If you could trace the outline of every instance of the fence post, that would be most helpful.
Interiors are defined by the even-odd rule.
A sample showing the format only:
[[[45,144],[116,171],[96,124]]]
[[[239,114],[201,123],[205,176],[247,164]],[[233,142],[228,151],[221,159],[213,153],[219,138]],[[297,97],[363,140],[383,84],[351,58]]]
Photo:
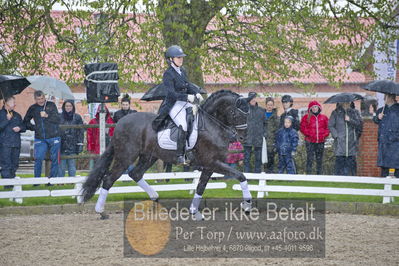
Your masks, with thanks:
[[[262,198],[266,196],[268,196],[268,192],[260,191],[258,191],[257,196],[257,198]],[[266,185],[266,179],[260,179],[259,182],[259,187],[265,187]],[[266,173],[264,172],[261,173],[262,175]]]
[[[105,129],[106,120],[105,122],[106,117],[105,104],[103,103],[101,103],[101,109],[99,119],[100,117],[99,126],[99,136],[100,150],[100,154],[103,154],[106,148],[106,127]]]
[[[389,203],[393,202],[393,197],[388,196],[384,196],[383,199],[383,204]],[[384,191],[392,191],[392,184],[384,184]],[[394,177],[390,176],[385,177],[388,179],[392,179]]]
[[[22,185],[14,185],[13,190],[14,192],[18,192],[22,191]],[[10,201],[14,201],[13,200],[17,203],[22,204],[23,202],[23,198],[10,198]],[[19,180],[20,178],[21,177],[17,176],[14,178]]]
[[[74,189],[78,191],[78,193],[80,193],[82,189],[83,184],[79,182],[80,183],[75,183]],[[77,203],[79,204],[83,203],[83,199],[82,195],[78,195],[77,197],[76,195]],[[75,176],[79,178],[81,177],[79,176]]]

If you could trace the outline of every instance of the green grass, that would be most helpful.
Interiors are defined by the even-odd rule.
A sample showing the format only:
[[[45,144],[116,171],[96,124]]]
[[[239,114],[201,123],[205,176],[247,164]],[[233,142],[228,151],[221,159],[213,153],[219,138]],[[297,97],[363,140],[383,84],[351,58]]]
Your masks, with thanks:
[[[336,195],[301,193],[290,193],[270,192],[268,197],[273,198],[322,198],[328,201],[355,202],[367,202],[382,203],[382,197],[372,196],[342,195]],[[327,187],[337,187],[375,189],[382,189],[384,185],[366,184],[361,184],[330,182],[316,182],[296,181],[292,182],[284,181],[271,181],[267,183],[273,185],[304,186]],[[76,199],[69,197],[39,197],[37,198],[24,198],[23,204],[18,204],[7,199],[0,199],[0,207],[13,206],[51,205],[58,204],[76,204]],[[206,190],[204,194],[204,198],[238,198],[242,197],[241,191],[236,191],[232,189],[233,184],[238,184],[237,180],[213,180],[209,182],[227,182],[227,189]],[[126,193],[124,194],[109,194],[107,201],[120,201],[147,198],[146,193]],[[160,198],[190,198],[193,196],[187,191],[172,191],[168,192],[159,192]],[[43,185],[36,187],[27,185],[22,187],[25,190],[34,190],[47,189],[51,190],[62,189],[72,189],[75,185],[63,185],[50,187]],[[168,183],[164,181],[156,184],[172,184],[188,183],[183,180],[172,180]],[[116,186],[129,186],[136,183],[132,182],[116,182]],[[249,184],[258,184],[258,181],[250,180]],[[252,196],[256,198],[258,192],[252,192]],[[399,199],[395,198],[394,204],[399,204]],[[393,189],[399,190],[399,186],[394,186]],[[32,175],[24,175],[21,177],[32,177]],[[95,202],[97,195],[90,201]],[[155,184],[155,181],[149,181],[150,184]],[[0,191],[6,191],[6,190],[0,187]]]

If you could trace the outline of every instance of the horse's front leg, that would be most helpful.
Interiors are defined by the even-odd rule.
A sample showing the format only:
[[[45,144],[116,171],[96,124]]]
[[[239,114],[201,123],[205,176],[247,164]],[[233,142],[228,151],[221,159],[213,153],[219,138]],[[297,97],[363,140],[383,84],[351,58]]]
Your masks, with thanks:
[[[195,220],[202,220],[204,219],[203,215],[199,211],[199,206],[201,202],[202,196],[205,190],[207,184],[213,172],[208,169],[204,168],[202,171],[199,182],[196,189],[192,202],[190,206],[190,212],[194,217]]]
[[[235,177],[236,178],[240,181],[240,185],[242,190],[243,197],[243,201],[240,205],[243,210],[247,213],[251,210],[252,206],[252,197],[250,192],[248,188],[248,183],[246,178],[243,173],[231,167],[225,163],[221,161],[215,161],[211,171],[226,175]]]

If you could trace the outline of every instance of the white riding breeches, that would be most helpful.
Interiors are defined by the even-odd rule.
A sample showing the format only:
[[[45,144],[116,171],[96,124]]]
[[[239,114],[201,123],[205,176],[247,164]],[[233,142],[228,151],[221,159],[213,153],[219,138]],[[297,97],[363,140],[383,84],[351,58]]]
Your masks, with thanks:
[[[186,131],[187,131],[186,111],[186,109],[193,106],[191,103],[183,101],[176,101],[176,102],[172,108],[169,113],[169,115],[177,126],[182,126],[183,130]]]

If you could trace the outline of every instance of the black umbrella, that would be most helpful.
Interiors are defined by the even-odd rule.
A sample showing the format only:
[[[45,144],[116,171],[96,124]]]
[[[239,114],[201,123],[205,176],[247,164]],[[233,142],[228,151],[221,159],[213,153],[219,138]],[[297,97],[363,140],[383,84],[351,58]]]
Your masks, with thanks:
[[[165,85],[162,83],[151,88],[145,93],[141,99],[142,100],[149,101],[162,100],[164,99],[166,95],[166,92]],[[189,86],[193,89],[199,93],[203,94],[207,93],[204,89],[193,83],[189,83]]]
[[[24,89],[30,85],[30,82],[25,78],[21,76],[7,75],[0,75],[0,99],[11,96],[21,93]]]
[[[372,91],[388,94],[390,94],[399,95],[399,84],[395,82],[388,80],[379,80],[370,83],[362,87],[367,90]]]
[[[335,95],[334,95],[327,99],[324,103],[327,104],[339,103],[348,102],[352,102],[357,100],[361,100],[364,98],[360,95],[355,93],[340,93]]]

